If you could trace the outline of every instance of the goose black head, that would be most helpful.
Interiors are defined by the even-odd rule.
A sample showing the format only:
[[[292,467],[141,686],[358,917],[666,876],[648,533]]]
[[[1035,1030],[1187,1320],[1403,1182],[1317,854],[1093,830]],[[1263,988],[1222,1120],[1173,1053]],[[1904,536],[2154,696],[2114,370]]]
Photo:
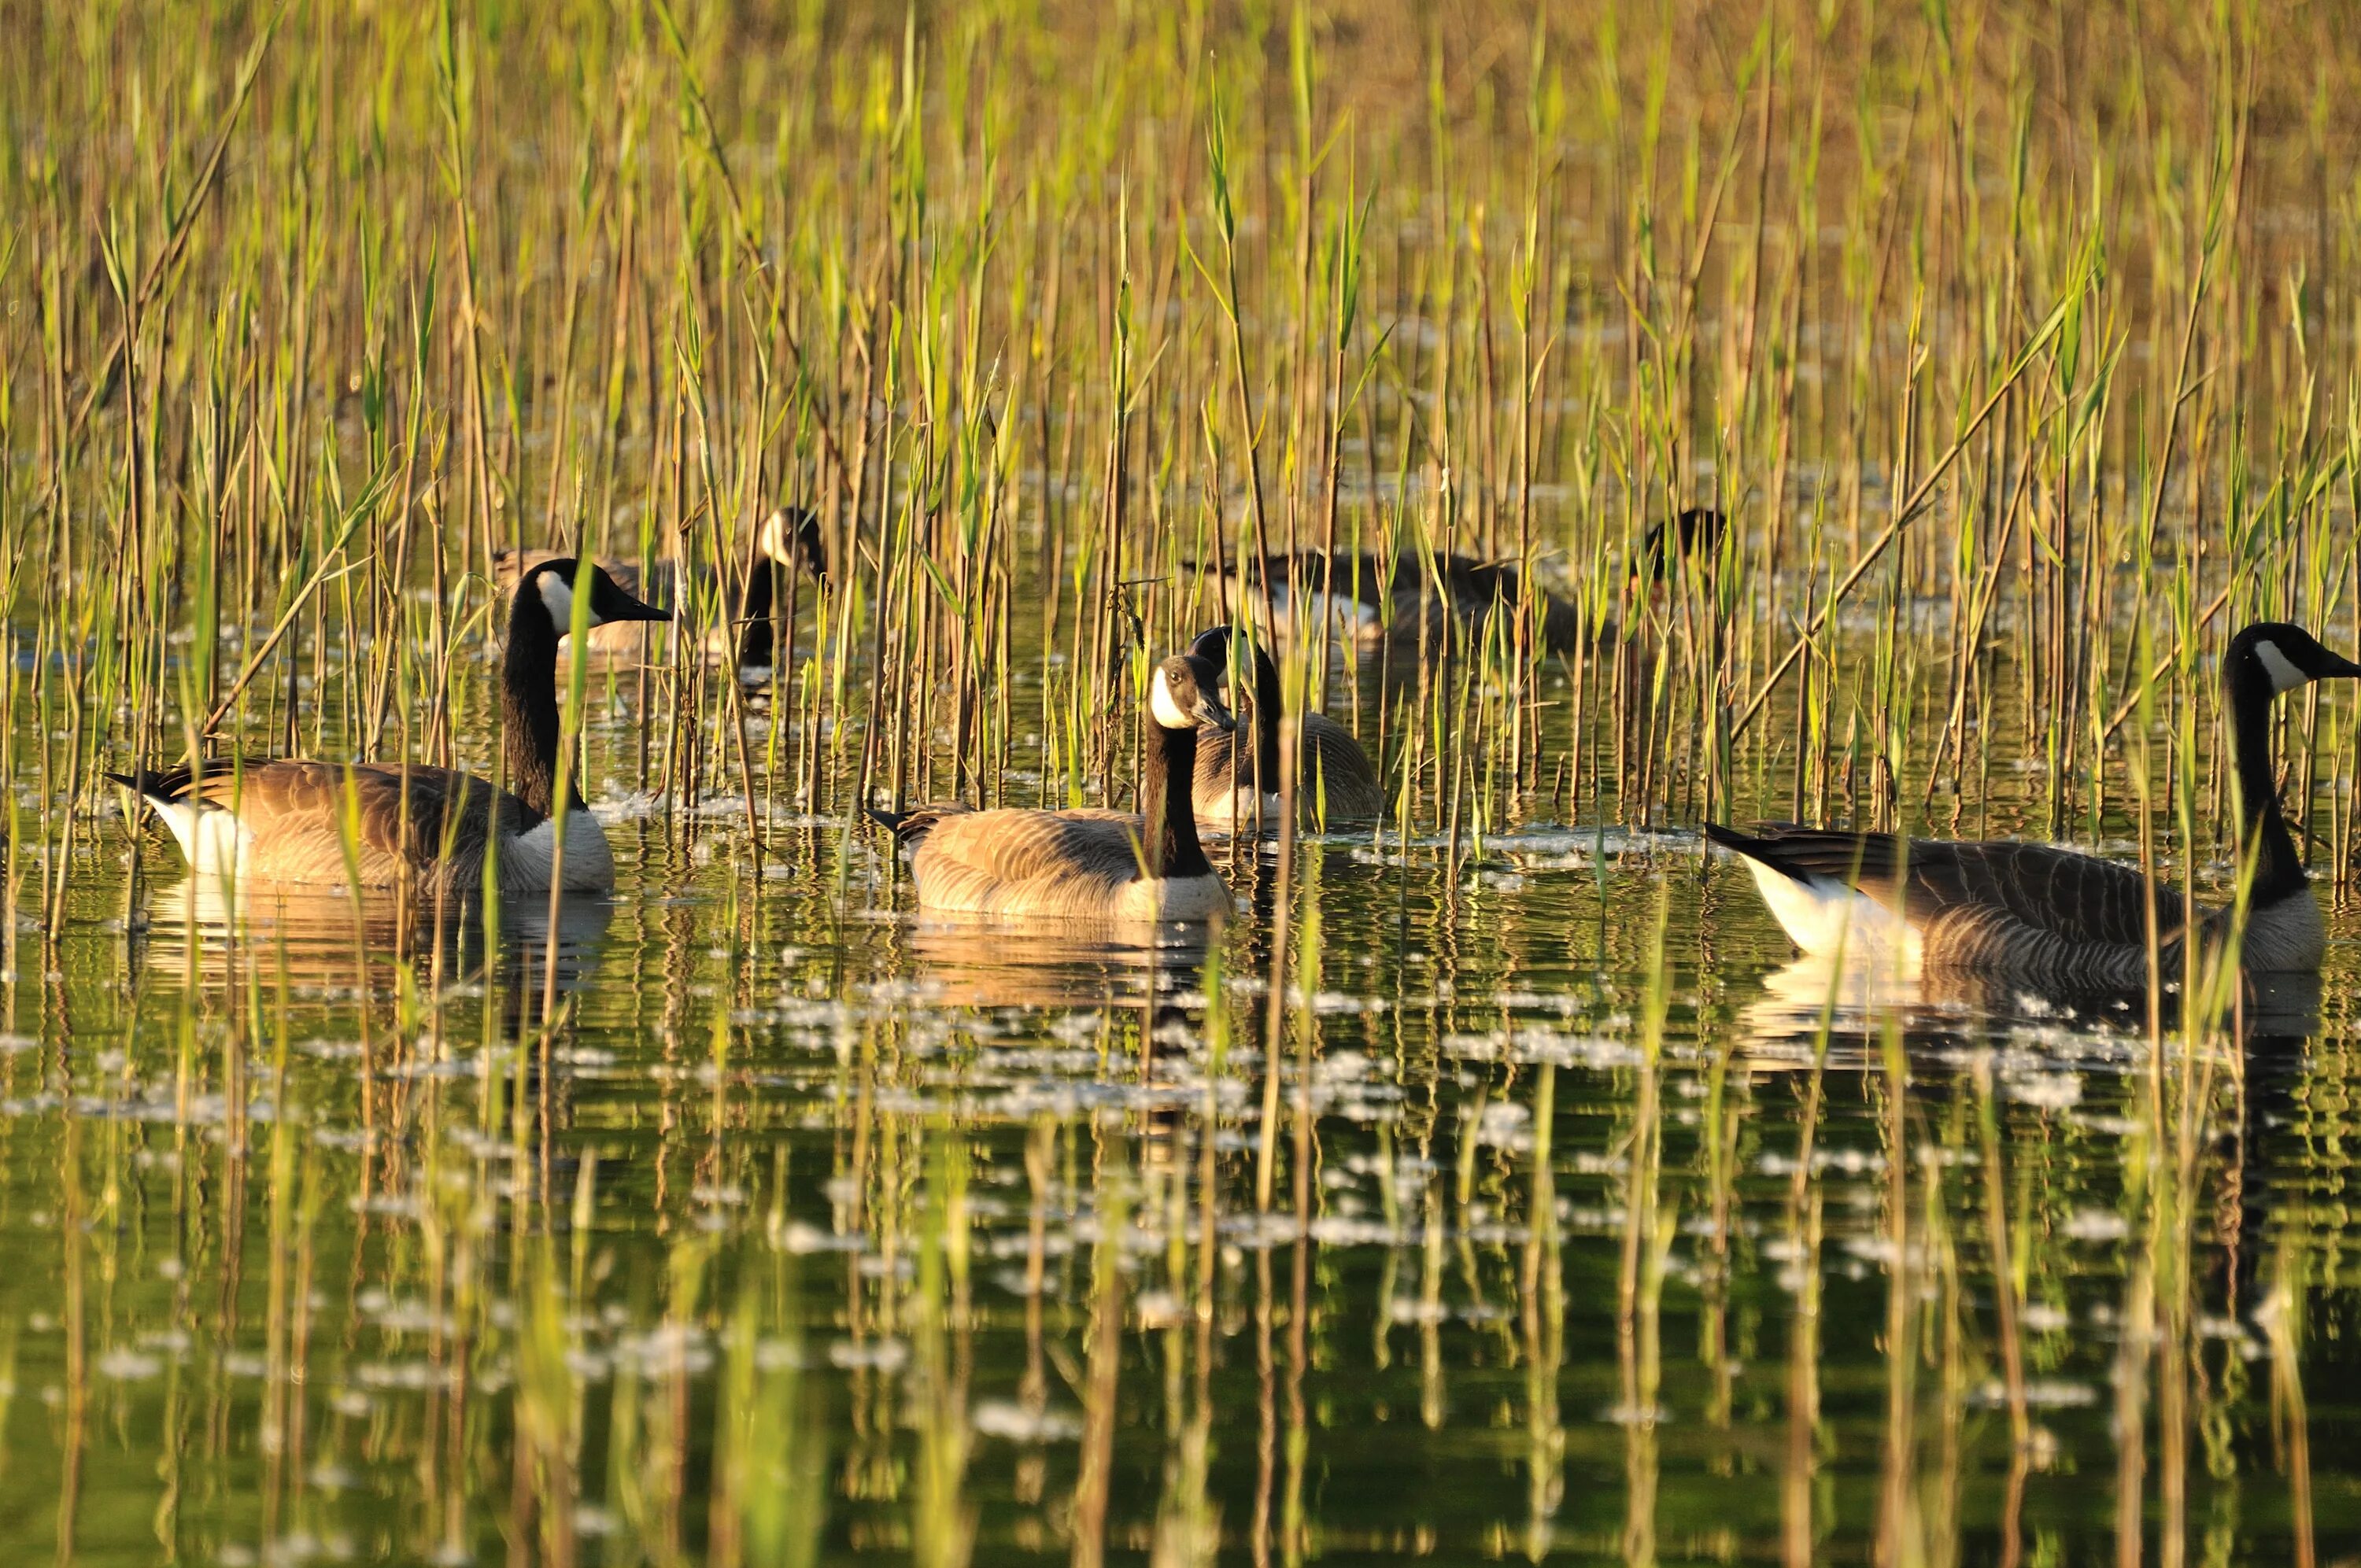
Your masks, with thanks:
[[[1189,653],[1212,666],[1217,679],[1225,679],[1230,646],[1235,634],[1232,626],[1224,624],[1210,628],[1198,634],[1190,646]]]
[[[2332,678],[2361,678],[2361,664],[2330,651],[2301,627],[2283,622],[2257,622],[2244,629],[2234,637],[2224,659],[2224,678],[2234,683],[2252,683],[2273,695],[2290,691],[2311,681]]]
[[[786,505],[774,510],[758,527],[756,543],[759,553],[771,561],[785,566],[798,568],[823,583],[829,580],[827,552],[818,517],[805,507]]]
[[[1661,582],[1668,576],[1675,553],[1668,547],[1673,538],[1677,540],[1679,556],[1709,556],[1717,551],[1725,528],[1724,515],[1716,509],[1692,507],[1678,513],[1668,522],[1660,521],[1651,526],[1643,539],[1632,574],[1633,577]]]
[[[540,564],[519,583],[515,602],[521,607],[530,600],[538,602],[549,618],[553,630],[561,634],[570,631],[578,570],[575,558],[556,558]],[[594,563],[589,569],[587,626],[593,628],[609,621],[669,621],[671,611],[642,602],[615,583],[610,576]]]
[[[1217,696],[1221,669],[1194,651],[1169,657],[1158,667],[1151,686],[1149,707],[1157,725],[1169,730],[1193,731],[1202,724],[1211,724],[1224,730],[1235,729],[1237,722]]]
[[[1239,633],[1230,625],[1219,625],[1201,632],[1191,645],[1190,652],[1213,666],[1218,679],[1230,683],[1233,698],[1237,695],[1238,684],[1230,675],[1228,668],[1230,651]],[[1275,715],[1281,698],[1278,668],[1267,648],[1258,641],[1253,644],[1252,660],[1256,676],[1249,695],[1252,701]]]

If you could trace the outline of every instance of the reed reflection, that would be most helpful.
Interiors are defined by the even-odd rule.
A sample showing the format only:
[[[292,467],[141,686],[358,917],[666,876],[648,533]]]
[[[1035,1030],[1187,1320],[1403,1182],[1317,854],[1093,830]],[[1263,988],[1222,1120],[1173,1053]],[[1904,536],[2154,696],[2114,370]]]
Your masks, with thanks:
[[[1805,1104],[1784,1243],[1795,1299],[1790,1361],[1785,1558],[1808,1562],[1817,1529],[1812,1484],[1834,1441],[1819,1408],[1819,1300],[1830,1262],[1822,1254],[1821,1184],[1854,1168],[1877,1177],[1881,1201],[1846,1250],[1883,1268],[1887,1282],[1885,1420],[1880,1442],[1880,1542],[1898,1561],[1990,1531],[1991,1559],[2011,1564],[2039,1559],[2043,1486],[2054,1503],[2072,1466],[2060,1463],[2081,1409],[2103,1409],[2114,1443],[2113,1521],[2120,1557],[2136,1561],[2153,1531],[2168,1562],[2180,1560],[2247,1360],[2269,1356],[2276,1400],[2297,1409],[2303,1395],[2275,1317],[2296,1299],[2308,1213],[2302,1120],[2323,1003],[2317,975],[2248,976],[2215,1015],[2182,1028],[2177,991],[2160,993],[2169,1017],[2152,1025],[2146,993],[2043,988],[1960,973],[1901,977],[1887,965],[1801,959],[1772,972],[1741,1014],[1752,1067],[1797,1081]],[[2052,1207],[2074,1189],[2070,1170],[2099,1147],[2121,1164],[2122,1187],[2112,1206]],[[1824,1106],[1858,1096],[1837,1113],[1880,1126],[1874,1153],[1815,1148]],[[2112,1366],[2102,1386],[2057,1376],[2066,1335],[2092,1337]],[[1998,1508],[1988,1519],[1962,1513],[1980,1442],[1999,1475]],[[2121,1270],[2094,1296],[2091,1248],[2115,1248]],[[2005,1418],[1996,1441],[1962,1419],[1965,1408],[1993,1409]],[[2291,1442],[2279,1453],[2300,1492],[2309,1459]]]

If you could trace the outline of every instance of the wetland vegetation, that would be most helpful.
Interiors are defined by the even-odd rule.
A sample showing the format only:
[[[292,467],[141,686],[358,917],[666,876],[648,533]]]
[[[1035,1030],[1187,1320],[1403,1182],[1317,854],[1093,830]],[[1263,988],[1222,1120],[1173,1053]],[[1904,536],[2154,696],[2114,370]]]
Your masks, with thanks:
[[[2215,664],[2241,625],[2284,619],[2359,652],[2361,39],[2331,8],[2275,0],[2041,3],[949,0],[0,3],[0,1538],[11,1561],[600,1564],[1488,1559],[1631,1563],[2331,1564],[2361,1552],[2349,1173],[2361,1112],[2355,698],[2318,686],[2277,709],[2282,795],[2330,933],[2319,977],[2090,1000],[1813,967],[1699,827],[1769,819],[2067,843],[2146,868],[2206,903],[2234,887],[2235,777]],[[248,755],[502,770],[503,552],[592,554],[669,584],[674,622],[559,661],[557,767],[612,847],[612,897],[430,898],[366,886],[270,894],[197,878],[115,774]],[[1281,709],[1330,718],[1375,761],[1382,815],[1206,841],[1235,907],[1216,927],[1016,927],[925,917],[873,808],[1137,805],[1158,662],[1292,595]],[[1465,615],[1389,598],[1365,636],[1253,563],[1303,550],[1483,590]],[[758,588],[764,519],[808,506],[825,567]],[[767,602],[770,662],[741,670],[726,627]]]

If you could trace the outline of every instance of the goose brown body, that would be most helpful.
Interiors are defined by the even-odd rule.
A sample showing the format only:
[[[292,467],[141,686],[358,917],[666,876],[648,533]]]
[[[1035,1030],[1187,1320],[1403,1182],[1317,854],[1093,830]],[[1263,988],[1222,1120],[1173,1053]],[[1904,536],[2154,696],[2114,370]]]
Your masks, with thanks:
[[[2325,928],[2281,811],[2268,756],[2268,711],[2274,697],[2314,679],[2361,677],[2361,666],[2329,652],[2301,628],[2261,622],[2240,632],[2224,657],[2223,676],[2231,718],[2241,811],[2241,853],[2252,872],[2244,919],[2228,906],[2200,909],[2192,926],[2180,888],[2153,883],[2136,868],[2054,846],[2010,841],[1948,841],[1778,825],[1747,833],[1708,824],[1707,839],[1743,857],[1771,910],[1800,948],[1821,957],[1847,952],[1890,958],[1916,971],[1977,970],[2073,988],[2116,989],[2143,986],[2148,978],[2151,921],[2161,973],[2179,974],[2191,943],[2211,949],[2236,935],[2242,968],[2261,973],[2317,970],[2325,952]]]
[[[561,803],[557,786],[559,717],[555,692],[559,614],[570,623],[577,563],[557,558],[526,572],[513,596],[501,677],[508,791],[464,772],[431,766],[283,759],[214,759],[202,767],[109,775],[143,796],[171,830],[192,871],[202,876],[287,884],[386,886],[405,882],[434,894],[466,896],[481,889],[488,860],[504,894],[544,892],[561,880],[565,891],[599,893],[612,889],[614,867],[604,832],[569,781]],[[587,624],[662,619],[664,612],[638,601],[594,567]]]
[[[1236,730],[1201,726],[1192,790],[1194,814],[1205,825],[1228,832],[1277,826],[1281,803],[1282,692],[1278,669],[1268,652],[1257,644],[1253,652],[1255,673],[1251,722]],[[1323,827],[1370,820],[1384,815],[1386,795],[1366,751],[1345,727],[1322,714],[1305,713],[1297,722],[1301,766],[1295,785],[1307,819]],[[1223,625],[1200,634],[1191,650],[1217,665],[1227,663],[1232,630]]]
[[[1218,918],[1230,907],[1226,887],[1202,851],[1189,796],[1200,722],[1224,726],[1233,722],[1214,694],[1219,674],[1192,653],[1165,660],[1153,682],[1139,814],[1089,808],[1059,811],[932,806],[900,814],[873,813],[908,851],[918,907],[928,913],[1117,921],[1194,921]]]
[[[488,849],[496,839],[517,844],[546,823],[516,797],[461,771],[427,766],[398,767],[291,760],[214,761],[201,777],[186,767],[139,779],[141,794],[198,815],[196,869],[268,883],[300,884],[355,881],[364,886],[388,886],[416,873],[432,892],[465,894],[479,890]],[[564,872],[569,891],[602,891],[612,884],[612,861],[603,838],[569,833]],[[500,870],[503,892],[546,890],[551,859],[529,847],[510,855]],[[352,863],[346,857],[349,820]]]
[[[1129,920],[1199,920],[1226,913],[1229,894],[1216,873],[1143,875],[1148,820],[1140,815],[1087,808],[1052,811],[1005,808],[983,811],[936,808],[913,815],[899,836],[916,847],[911,870],[921,908],[932,912],[1038,917]]]

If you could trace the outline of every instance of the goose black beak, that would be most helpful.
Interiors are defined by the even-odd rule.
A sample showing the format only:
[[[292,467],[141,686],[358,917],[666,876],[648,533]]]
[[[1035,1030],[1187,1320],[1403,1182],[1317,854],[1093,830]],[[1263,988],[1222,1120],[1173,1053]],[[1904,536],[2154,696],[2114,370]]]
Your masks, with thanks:
[[[1225,731],[1234,731],[1237,726],[1237,720],[1219,700],[1208,694],[1201,693],[1192,715],[1202,724],[1209,724]]]
[[[2330,663],[2314,678],[2361,678],[2361,663],[2329,652],[2327,656]]]
[[[672,611],[668,609],[650,605],[627,597],[624,604],[613,612],[607,614],[605,619],[611,620],[668,622],[673,619]]]

